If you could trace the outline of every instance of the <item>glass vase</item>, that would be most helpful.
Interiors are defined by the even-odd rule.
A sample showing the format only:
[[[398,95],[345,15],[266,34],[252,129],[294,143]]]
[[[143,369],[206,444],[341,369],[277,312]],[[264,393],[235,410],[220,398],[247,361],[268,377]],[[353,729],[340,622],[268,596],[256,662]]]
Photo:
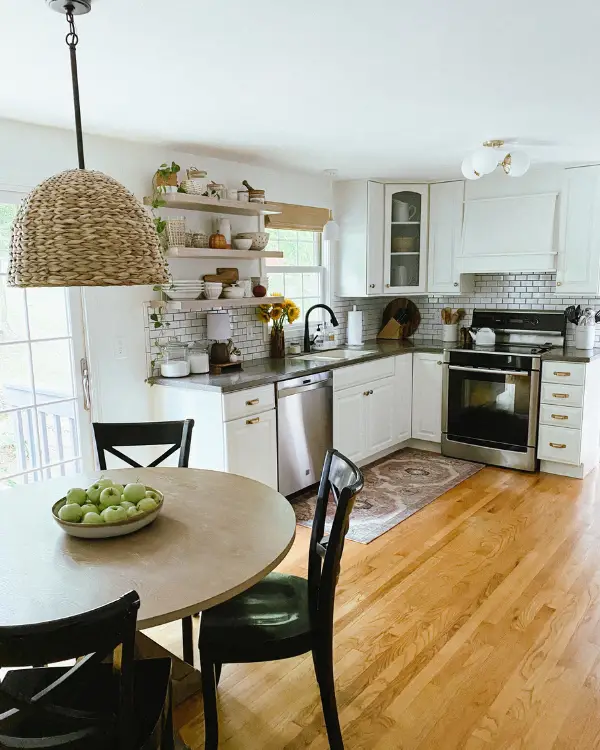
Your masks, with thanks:
[[[283,329],[274,328],[271,330],[270,341],[270,354],[271,358],[285,358],[285,338]]]

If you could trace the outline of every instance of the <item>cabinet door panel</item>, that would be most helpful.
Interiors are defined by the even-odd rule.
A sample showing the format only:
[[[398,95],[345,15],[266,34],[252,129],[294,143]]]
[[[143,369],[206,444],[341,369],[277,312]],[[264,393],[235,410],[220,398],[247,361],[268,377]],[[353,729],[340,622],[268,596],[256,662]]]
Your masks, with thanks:
[[[225,423],[226,467],[228,472],[251,478],[277,489],[278,480],[277,463],[277,438],[276,413],[274,409],[252,417],[247,417]]]
[[[365,457],[365,404],[367,397],[363,394],[369,389],[361,386],[348,389],[334,393],[333,410],[333,425],[334,447],[350,459],[355,461]]]
[[[412,357],[414,361],[413,370],[412,429],[412,437],[433,442],[441,442],[442,377],[442,354],[416,354]]]
[[[413,354],[405,354],[395,358],[395,381],[393,397],[394,419],[394,442],[398,443],[411,438],[412,422],[412,398],[413,376]]]
[[[383,291],[383,266],[384,236],[384,184],[369,181],[367,185],[367,295],[381,295]]]
[[[557,280],[557,292],[564,294],[597,294],[600,290],[600,238],[598,234],[600,227],[600,166],[594,166],[585,168],[566,170],[565,177],[566,182],[562,197],[561,220]]]
[[[428,207],[429,189],[427,185],[394,184],[385,184],[385,191],[384,288],[384,294],[417,293],[425,291],[426,285],[427,257]]]
[[[371,456],[391,446],[396,442],[394,434],[394,411],[391,407],[394,401],[395,379],[393,377],[374,384],[366,391],[370,394],[366,398],[366,456]]]
[[[464,193],[464,185],[462,181],[434,184],[430,185],[430,212],[429,235],[428,274],[428,291],[433,292],[454,294],[460,291],[460,277],[457,260],[461,245]]]

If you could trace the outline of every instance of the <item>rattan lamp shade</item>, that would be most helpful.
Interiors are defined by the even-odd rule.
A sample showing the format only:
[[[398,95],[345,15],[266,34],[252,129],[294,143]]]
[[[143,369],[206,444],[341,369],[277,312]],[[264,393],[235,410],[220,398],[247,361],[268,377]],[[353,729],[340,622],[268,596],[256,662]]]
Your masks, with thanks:
[[[78,169],[61,172],[37,186],[24,201],[14,222],[10,250],[9,285],[20,287],[85,286],[123,286],[168,283],[166,263],[161,251],[158,235],[151,218],[136,197],[114,179],[100,172]]]

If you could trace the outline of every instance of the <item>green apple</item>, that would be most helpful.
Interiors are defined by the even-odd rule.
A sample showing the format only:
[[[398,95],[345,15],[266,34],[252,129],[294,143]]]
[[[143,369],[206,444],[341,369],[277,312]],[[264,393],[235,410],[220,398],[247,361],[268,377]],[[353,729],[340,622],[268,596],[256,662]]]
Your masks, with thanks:
[[[80,505],[76,503],[69,503],[62,506],[58,512],[58,516],[62,521],[76,523],[80,521],[83,515],[82,510]]]
[[[100,524],[104,523],[103,519],[102,519],[101,515],[96,512],[88,512],[83,516],[82,523],[87,524]]]
[[[127,513],[128,517],[142,516],[143,512],[137,509],[136,505],[132,505],[131,507],[127,509]]]
[[[145,497],[146,489],[145,485],[138,483],[130,483],[125,486],[123,493],[124,499],[128,501],[136,504]]]
[[[104,509],[100,514],[103,520],[107,523],[114,523],[122,521],[127,519],[127,511],[120,506],[114,505],[116,506],[110,506]]]
[[[121,484],[117,483],[113,483],[113,485],[112,486],[117,489],[120,495],[122,495],[124,490],[124,486]]]
[[[88,500],[96,505],[99,501],[100,495],[103,488],[96,482],[89,487],[86,492]]]
[[[119,503],[121,507],[125,508],[128,511],[131,507],[135,508],[136,506],[135,504],[130,502],[130,501],[125,500],[121,500],[121,502]]]
[[[145,512],[149,512],[155,510],[158,506],[157,502],[153,498],[149,497],[145,497],[137,503],[137,509],[145,513]]]
[[[72,488],[67,491],[66,497],[66,501],[68,504],[75,503],[81,506],[86,503],[87,499],[87,495],[85,490],[81,488]]]
[[[92,503],[86,502],[85,504],[81,506],[83,514],[90,513],[94,513],[98,514],[99,512],[98,506]]]
[[[107,478],[101,478],[101,479],[97,481],[97,485],[103,489],[113,486],[113,481]]]
[[[160,495],[154,490],[147,490],[145,494],[146,498],[152,498],[158,505],[160,502]]]
[[[121,501],[121,496],[117,489],[111,486],[110,486],[103,489],[100,495],[99,502],[100,511],[110,506],[114,506],[118,505]]]

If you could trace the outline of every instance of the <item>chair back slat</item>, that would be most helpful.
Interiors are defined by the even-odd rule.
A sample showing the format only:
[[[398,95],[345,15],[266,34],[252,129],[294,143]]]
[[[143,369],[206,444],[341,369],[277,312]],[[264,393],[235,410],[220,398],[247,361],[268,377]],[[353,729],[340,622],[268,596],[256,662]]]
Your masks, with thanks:
[[[148,466],[156,467],[179,449],[178,467],[188,467],[194,419],[187,419],[182,421],[173,421],[134,423],[93,423],[99,466],[102,471],[107,469],[105,453],[109,453],[135,468],[142,468],[139,463],[122,452],[116,447],[133,446],[168,445],[172,446]]]
[[[86,613],[59,620],[24,626],[0,626],[0,668],[11,668],[79,659],[71,668],[61,672],[34,695],[18,694],[10,686],[10,680],[0,681],[0,702],[4,709],[0,717],[0,747],[28,747],[22,737],[12,737],[10,729],[25,722],[32,725],[52,719],[67,727],[61,735],[46,738],[49,747],[74,747],[85,737],[105,733],[113,726],[120,750],[129,750],[131,720],[133,705],[133,666],[136,623],[140,602],[138,594],[132,591],[116,601]],[[109,657],[112,657],[115,683],[115,701],[110,715],[76,709],[60,704],[77,693],[86,682],[85,676]],[[39,743],[30,747],[43,747]]]
[[[351,461],[336,450],[328,450],[325,460],[318,491],[309,550],[309,564],[308,577],[310,613],[313,627],[319,630],[331,630],[333,626],[333,615],[334,601],[345,537],[348,531],[350,517],[357,494],[362,490],[364,483],[363,473]],[[332,525],[329,535],[325,536],[325,529],[328,503],[332,500],[336,506]]]

